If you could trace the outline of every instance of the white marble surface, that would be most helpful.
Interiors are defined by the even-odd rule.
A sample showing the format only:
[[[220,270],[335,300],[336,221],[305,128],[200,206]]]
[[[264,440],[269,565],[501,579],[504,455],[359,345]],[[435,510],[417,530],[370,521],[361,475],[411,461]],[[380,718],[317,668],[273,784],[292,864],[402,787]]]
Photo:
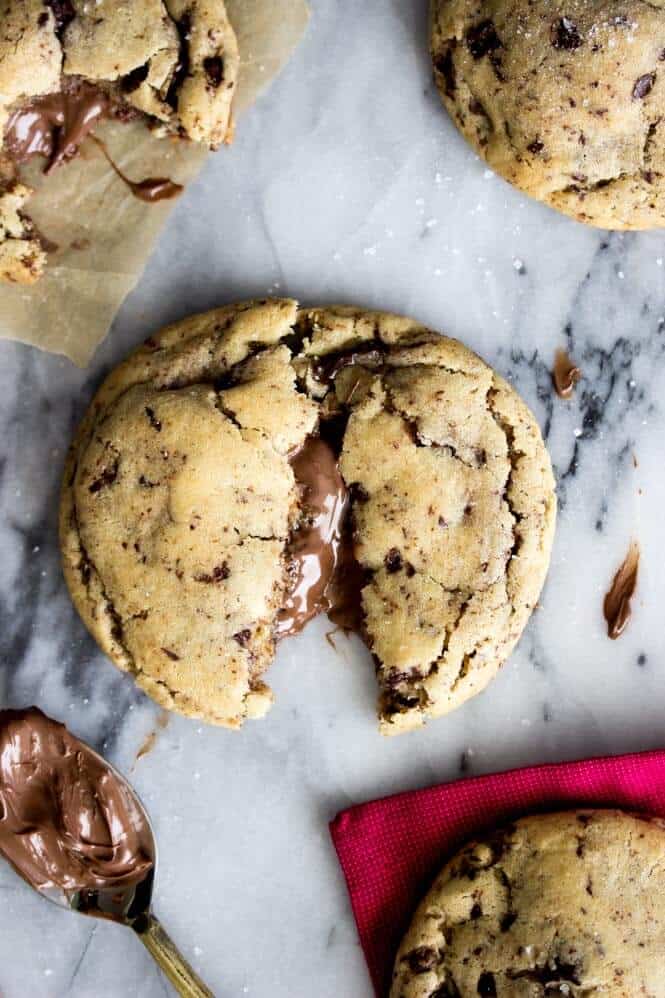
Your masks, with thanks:
[[[343,884],[328,837],[327,822],[341,807],[386,793],[520,764],[665,745],[664,556],[665,236],[657,234],[619,236],[586,229],[528,201],[485,170],[455,132],[433,93],[426,47],[426,0],[314,0],[310,31],[293,61],[269,94],[240,122],[234,148],[220,152],[178,206],[137,291],[132,295],[88,372],[15,344],[0,344],[0,704],[37,703],[98,746],[127,771],[157,712],[98,652],[71,608],[60,571],[56,545],[56,502],[63,455],[72,429],[101,374],[158,325],[204,307],[267,292],[292,294],[312,303],[338,300],[403,311],[463,339],[516,384],[537,413],[549,442],[559,481],[561,512],[550,576],[540,607],[509,664],[486,692],[452,716],[410,736],[384,742],[375,730],[373,668],[359,641],[339,640],[337,653],[323,639],[323,621],[281,649],[270,678],[278,699],[270,717],[236,735],[175,718],[132,774],[154,820],[161,849],[155,908],[220,998],[370,997],[371,991]],[[170,992],[139,945],[125,930],[55,910],[35,896],[4,866],[0,871],[0,993],[5,998],[157,996]],[[601,598],[632,537],[642,543],[643,563],[633,622],[618,643],[605,637]],[[585,372],[574,402],[562,403],[551,392],[549,371],[556,347],[567,344]]]

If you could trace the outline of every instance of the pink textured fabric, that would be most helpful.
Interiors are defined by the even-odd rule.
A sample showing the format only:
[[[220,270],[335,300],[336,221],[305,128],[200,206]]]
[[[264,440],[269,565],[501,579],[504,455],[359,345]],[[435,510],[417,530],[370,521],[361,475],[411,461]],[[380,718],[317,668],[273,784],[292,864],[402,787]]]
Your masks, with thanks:
[[[518,769],[499,774],[461,780],[360,805],[340,813],[330,825],[331,835],[345,876],[361,942],[378,998],[387,998],[395,954],[415,908],[448,857],[471,837],[525,814],[580,806],[615,807],[654,814],[665,818],[665,751],[651,752]]]

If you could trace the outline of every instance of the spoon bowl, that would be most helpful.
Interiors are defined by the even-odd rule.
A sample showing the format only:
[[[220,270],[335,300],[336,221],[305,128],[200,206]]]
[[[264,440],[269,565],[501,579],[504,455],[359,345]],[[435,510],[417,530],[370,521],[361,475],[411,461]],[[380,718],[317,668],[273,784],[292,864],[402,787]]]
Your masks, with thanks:
[[[145,807],[127,779],[103,757],[35,707],[20,711],[0,710],[0,852],[27,883],[50,902],[79,913],[124,924],[136,934],[179,994],[193,998],[214,998],[212,994],[177,949],[152,910],[152,897],[157,865],[157,848],[153,829]]]

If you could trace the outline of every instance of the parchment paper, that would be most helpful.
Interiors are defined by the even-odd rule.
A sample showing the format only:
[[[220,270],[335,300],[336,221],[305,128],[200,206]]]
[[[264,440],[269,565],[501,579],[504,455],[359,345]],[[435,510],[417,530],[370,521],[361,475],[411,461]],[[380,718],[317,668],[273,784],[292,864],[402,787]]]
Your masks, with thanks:
[[[0,284],[0,337],[15,339],[68,357],[79,366],[85,366],[108,330],[124,298],[136,284],[174,201],[147,204],[133,197],[111,169],[98,148],[90,140],[83,145],[79,156],[47,177],[42,174],[43,161],[33,161],[23,175],[36,192],[26,208],[43,235],[57,245],[43,276],[32,288]],[[234,110],[236,115],[250,105],[286,63],[304,33],[309,14],[305,0],[226,0],[228,13],[238,37],[241,57],[241,70]],[[197,145],[169,138],[158,139],[140,122],[122,124],[110,121],[96,129],[113,158],[127,175],[136,180],[149,176],[165,176],[184,185],[197,174],[208,155],[232,155],[232,146],[212,153]]]

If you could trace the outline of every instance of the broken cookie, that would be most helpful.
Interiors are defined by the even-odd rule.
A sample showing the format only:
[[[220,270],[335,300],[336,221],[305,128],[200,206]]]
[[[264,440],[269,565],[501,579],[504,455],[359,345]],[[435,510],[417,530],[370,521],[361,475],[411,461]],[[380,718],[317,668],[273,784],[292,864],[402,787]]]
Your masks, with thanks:
[[[235,35],[222,0],[138,0],[130,4],[104,0],[0,0],[0,186],[11,191],[25,162],[36,155],[45,159],[47,173],[71,158],[103,118],[142,118],[155,132],[202,143],[214,149],[229,138],[232,130],[231,108],[239,70],[239,58]],[[26,270],[16,267],[10,280],[32,282],[39,277],[47,257],[43,249]],[[159,197],[178,193],[177,184],[166,189],[167,178],[147,178],[160,183]],[[128,183],[147,201],[145,179],[142,184]],[[5,252],[15,258],[20,247],[10,245]]]
[[[390,998],[442,998],[446,996],[485,996],[489,998],[545,998],[550,995],[610,995],[614,998],[634,998],[638,995],[665,996],[662,960],[665,949],[665,867],[662,860],[665,837],[665,821],[611,810],[569,812],[528,817],[466,846],[447,864],[417,911],[398,952]]]
[[[23,206],[32,191],[21,183],[13,183],[0,190],[0,278],[13,283],[32,284],[39,280],[47,257],[42,242],[29,219],[22,211]]]
[[[436,82],[443,101],[462,134],[496,172],[523,191],[582,222],[609,229],[646,229],[663,227],[665,217],[665,143],[662,138],[665,109],[665,9],[662,4],[628,0],[618,8],[614,2],[531,0],[432,0],[431,46]]]
[[[269,300],[225,307],[179,322],[153,337],[108,377],[96,396],[70,450],[63,491],[60,528],[65,574],[76,607],[105,652],[164,707],[233,727],[266,711],[272,698],[263,678],[277,644],[321,611],[361,633],[376,662],[382,730],[389,735],[413,728],[456,707],[486,687],[517,641],[538,598],[548,566],[556,508],[551,464],[534,418],[516,393],[470,350],[405,318],[341,307],[306,309],[289,300]]]

